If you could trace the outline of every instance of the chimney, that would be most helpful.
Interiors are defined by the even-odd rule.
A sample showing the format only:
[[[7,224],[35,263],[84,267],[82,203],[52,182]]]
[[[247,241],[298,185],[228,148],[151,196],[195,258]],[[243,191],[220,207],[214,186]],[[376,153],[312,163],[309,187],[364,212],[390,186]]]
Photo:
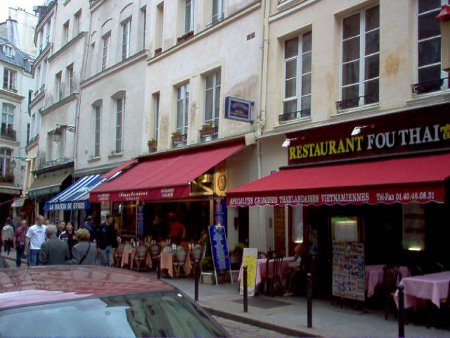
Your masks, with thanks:
[[[7,24],[7,40],[12,44],[18,48],[20,49],[20,43],[18,29],[17,21],[12,19],[9,17],[6,22]]]

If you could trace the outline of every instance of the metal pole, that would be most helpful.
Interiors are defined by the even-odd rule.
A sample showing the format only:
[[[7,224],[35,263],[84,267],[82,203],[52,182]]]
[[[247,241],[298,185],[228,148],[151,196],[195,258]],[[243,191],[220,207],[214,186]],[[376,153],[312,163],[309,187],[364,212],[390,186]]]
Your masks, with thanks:
[[[244,266],[243,269],[243,298],[244,296],[243,302],[244,308],[244,312],[248,312],[248,298],[247,279],[247,266]]]
[[[307,273],[307,326],[308,328],[312,328],[312,278],[311,273]]]
[[[401,338],[405,337],[405,328],[404,307],[404,287],[402,286],[398,286],[398,337],[402,337]]]
[[[156,265],[157,273],[157,278],[160,279],[161,277],[160,261],[160,257],[158,257],[157,262],[157,267]]]
[[[199,295],[199,265],[198,260],[195,260],[194,271],[195,289],[195,301],[198,301]]]

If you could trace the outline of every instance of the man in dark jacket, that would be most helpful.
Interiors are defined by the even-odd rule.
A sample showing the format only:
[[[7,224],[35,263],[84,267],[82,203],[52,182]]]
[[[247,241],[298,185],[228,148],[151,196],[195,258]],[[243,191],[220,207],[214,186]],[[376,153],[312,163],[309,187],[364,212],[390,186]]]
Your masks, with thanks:
[[[113,248],[117,248],[118,245],[117,240],[117,234],[113,222],[113,217],[107,214],[105,223],[103,223],[97,227],[96,232],[96,238],[97,250],[99,251],[101,259],[101,265],[107,266],[111,266],[113,263]]]
[[[45,265],[56,265],[65,264],[66,260],[70,259],[70,255],[68,246],[66,242],[56,237],[57,229],[56,225],[50,225],[45,229],[47,240],[42,244],[39,256],[39,260],[40,264]]]

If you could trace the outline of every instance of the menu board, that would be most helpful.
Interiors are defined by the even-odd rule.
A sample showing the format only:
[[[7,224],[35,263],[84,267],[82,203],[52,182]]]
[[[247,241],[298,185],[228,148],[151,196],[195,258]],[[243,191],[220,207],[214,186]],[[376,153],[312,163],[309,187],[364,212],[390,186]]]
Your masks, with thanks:
[[[242,266],[247,266],[247,288],[248,296],[254,296],[255,292],[256,280],[257,260],[258,248],[244,248],[243,255],[243,259]],[[243,294],[243,287],[244,289],[243,280],[243,271],[241,266],[240,277],[240,294]]]
[[[216,271],[226,270],[230,270],[230,263],[226,238],[225,232],[225,228],[220,225],[211,225],[209,228],[211,245],[214,265]]]
[[[333,257],[332,280],[332,292],[333,296],[363,301],[365,300],[365,279],[364,272],[365,268],[364,245],[363,243],[348,242],[333,242]]]

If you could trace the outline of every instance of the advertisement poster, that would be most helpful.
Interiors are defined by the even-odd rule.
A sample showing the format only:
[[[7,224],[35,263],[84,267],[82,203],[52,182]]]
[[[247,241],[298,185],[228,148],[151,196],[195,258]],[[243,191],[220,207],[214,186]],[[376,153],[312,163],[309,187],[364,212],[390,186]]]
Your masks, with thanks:
[[[244,248],[243,255],[243,261],[242,266],[247,266],[247,284],[248,296],[255,296],[256,277],[257,259],[257,255],[258,251],[257,248]],[[243,294],[243,271],[241,271],[240,286],[240,294]]]
[[[222,225],[210,225],[209,230],[211,245],[213,259],[216,277],[216,285],[218,281],[217,276],[217,271],[221,272],[226,271],[230,271],[231,276],[231,268],[226,238],[225,229]]]

